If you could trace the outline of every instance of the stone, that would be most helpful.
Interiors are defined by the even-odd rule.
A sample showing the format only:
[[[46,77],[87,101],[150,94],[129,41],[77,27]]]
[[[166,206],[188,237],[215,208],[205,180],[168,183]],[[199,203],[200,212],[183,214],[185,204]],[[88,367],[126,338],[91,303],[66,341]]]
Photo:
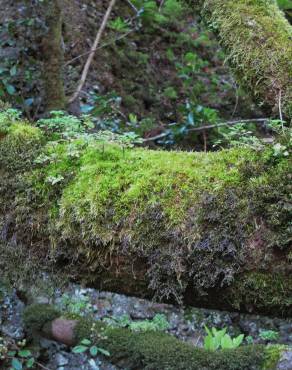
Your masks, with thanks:
[[[277,366],[277,370],[292,370],[292,349],[290,350],[284,351],[281,356],[280,360]]]
[[[55,361],[58,368],[66,365],[70,362],[69,361],[67,357],[65,357],[65,355],[61,353],[57,353],[55,357]]]

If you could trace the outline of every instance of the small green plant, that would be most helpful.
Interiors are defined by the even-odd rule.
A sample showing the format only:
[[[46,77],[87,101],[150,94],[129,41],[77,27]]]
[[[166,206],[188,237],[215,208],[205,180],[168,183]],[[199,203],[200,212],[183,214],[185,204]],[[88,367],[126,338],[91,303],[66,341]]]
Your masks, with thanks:
[[[254,339],[251,335],[247,335],[245,339],[246,343],[250,345],[254,343]]]
[[[88,129],[92,129],[94,126],[91,119],[89,115],[84,115],[79,118],[75,117],[76,116],[69,115],[62,111],[51,111],[50,114],[50,118],[41,119],[35,124],[50,134],[54,134],[55,133],[60,134],[61,138],[68,139],[77,137],[85,133]]]
[[[277,331],[271,330],[261,330],[259,334],[259,336],[262,340],[269,341],[277,341],[279,338],[279,333]]]
[[[67,294],[63,294],[61,298],[60,307],[62,311],[75,315],[83,316],[86,314],[90,313],[92,310],[92,306],[90,302],[88,297],[83,295],[75,296],[71,297]]]
[[[76,354],[82,353],[86,353],[87,352],[93,357],[98,356],[96,355],[101,354],[105,356],[110,356],[110,353],[104,349],[92,344],[91,340],[87,339],[83,339],[80,343],[80,344],[74,347],[73,346],[72,352]]]
[[[35,359],[31,351],[26,348],[26,341],[25,339],[16,343],[8,341],[1,337],[0,338],[0,361],[7,362],[10,364],[10,370],[19,370],[32,369],[35,364]]]
[[[15,109],[8,109],[6,110],[0,111],[0,133],[7,133],[12,123],[18,121],[21,115],[21,112]]]
[[[240,346],[244,338],[244,334],[241,334],[235,338],[232,339],[229,334],[226,333],[226,328],[219,330],[213,327],[211,330],[206,326],[205,325],[205,330],[207,334],[207,335],[204,340],[204,348],[207,350],[214,351],[219,349],[220,348],[225,349],[229,349],[236,348]]]
[[[263,148],[264,144],[260,139],[255,136],[255,127],[251,124],[247,125],[244,123],[239,123],[235,125],[227,127],[219,128],[218,131],[219,137],[214,143],[213,147],[233,147],[242,146],[251,147],[255,149],[259,149]]]
[[[161,314],[156,314],[152,320],[148,320],[132,321],[128,315],[122,315],[121,317],[117,318],[108,318],[103,321],[106,321],[110,326],[115,327],[126,327],[133,331],[145,332],[148,331],[164,331],[168,329],[169,328],[169,324],[167,320],[165,315]]]

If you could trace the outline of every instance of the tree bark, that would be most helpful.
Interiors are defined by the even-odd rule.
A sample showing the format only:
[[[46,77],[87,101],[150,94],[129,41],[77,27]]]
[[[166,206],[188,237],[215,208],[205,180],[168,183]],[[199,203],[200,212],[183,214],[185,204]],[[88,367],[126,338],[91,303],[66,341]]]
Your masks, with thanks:
[[[62,71],[64,59],[64,55],[62,45],[62,15],[61,6],[59,0],[49,0],[44,3],[46,24],[48,30],[43,42],[43,52],[44,60],[43,71],[45,91],[45,105],[46,111],[59,110],[65,109],[66,103],[64,88],[64,83],[62,75]]]

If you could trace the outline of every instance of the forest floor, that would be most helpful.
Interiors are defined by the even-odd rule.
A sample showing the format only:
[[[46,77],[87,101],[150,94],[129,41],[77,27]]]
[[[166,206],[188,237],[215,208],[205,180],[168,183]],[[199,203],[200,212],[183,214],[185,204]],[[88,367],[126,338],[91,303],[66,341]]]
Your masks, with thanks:
[[[53,287],[48,276],[44,276],[44,283],[49,289],[45,292],[31,287],[30,291],[25,293],[14,290],[6,291],[2,288],[2,299],[0,307],[0,326],[2,334],[14,341],[22,341],[26,335],[22,319],[23,310],[28,303],[54,304],[63,312],[69,312],[73,315],[90,316],[97,321],[101,320],[117,327],[138,327],[148,331],[152,324],[157,330],[162,330],[197,347],[203,347],[203,340],[206,334],[203,326],[221,328],[226,327],[231,337],[244,332],[245,338],[244,343],[279,344],[292,345],[292,324],[291,319],[284,319],[255,315],[243,314],[235,312],[201,309],[190,307],[179,307],[168,304],[152,302],[147,300],[82,287],[75,284],[69,284],[60,288]],[[45,369],[74,370],[107,370],[124,369],[111,364],[104,356],[93,357],[85,353],[75,353],[67,346],[42,338],[39,343],[38,352],[38,360],[43,364]],[[277,369],[288,370],[292,368],[292,351],[287,351],[278,365]]]

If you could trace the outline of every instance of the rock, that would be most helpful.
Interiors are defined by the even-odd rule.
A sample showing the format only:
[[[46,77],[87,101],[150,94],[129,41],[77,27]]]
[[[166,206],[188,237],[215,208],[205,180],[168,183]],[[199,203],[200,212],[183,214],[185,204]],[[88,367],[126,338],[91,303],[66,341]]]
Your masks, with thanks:
[[[50,298],[49,298],[45,296],[38,296],[34,301],[34,303],[41,304],[50,304],[51,302]]]
[[[94,359],[90,359],[89,361],[90,369],[95,370],[100,370],[100,367],[97,365],[95,360]]]
[[[57,353],[55,357],[55,361],[58,368],[62,366],[64,366],[68,364],[69,362],[68,358],[62,353]]]
[[[74,344],[74,329],[76,325],[76,320],[71,320],[59,318],[54,320],[53,320],[51,329],[52,337],[56,339],[56,340],[69,346]]]
[[[277,366],[277,370],[292,370],[292,349],[290,350],[284,351],[281,356],[280,360]]]

